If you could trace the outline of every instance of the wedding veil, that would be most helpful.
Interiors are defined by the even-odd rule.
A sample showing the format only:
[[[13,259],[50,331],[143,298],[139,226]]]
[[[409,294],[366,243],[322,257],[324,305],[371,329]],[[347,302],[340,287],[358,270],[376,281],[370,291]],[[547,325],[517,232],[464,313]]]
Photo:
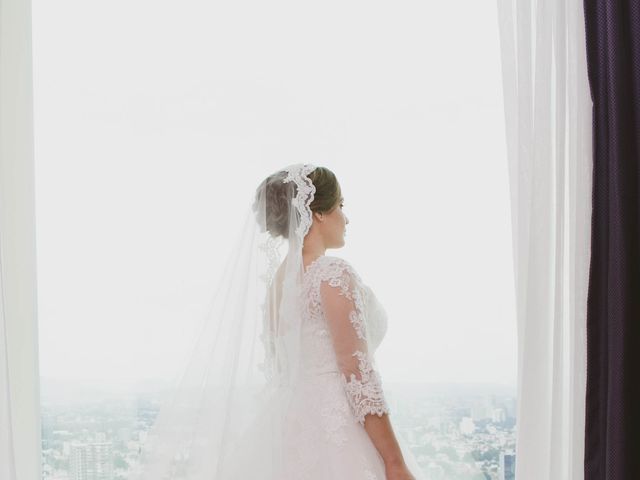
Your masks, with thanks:
[[[261,471],[261,478],[278,478],[286,452],[282,448],[282,424],[291,396],[291,386],[299,373],[300,359],[300,333],[303,303],[301,286],[304,269],[302,258],[303,240],[312,223],[310,204],[314,199],[315,187],[307,175],[317,168],[310,164],[295,164],[269,176],[257,187],[253,204],[247,207],[245,223],[228,258],[190,357],[168,401],[163,404],[144,445],[139,466],[131,478],[142,480],[186,479],[191,480],[230,480],[239,462],[252,462],[253,471]]]

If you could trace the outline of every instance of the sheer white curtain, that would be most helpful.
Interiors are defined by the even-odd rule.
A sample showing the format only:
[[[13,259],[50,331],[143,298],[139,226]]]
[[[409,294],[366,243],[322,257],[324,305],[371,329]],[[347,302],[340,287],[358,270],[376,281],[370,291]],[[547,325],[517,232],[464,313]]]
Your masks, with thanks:
[[[0,480],[37,480],[41,479],[39,402],[38,347],[36,315],[36,270],[32,95],[31,18],[31,5],[29,0],[0,0]]]
[[[498,0],[507,144],[510,177],[518,332],[518,388],[516,478],[520,480],[559,479],[583,479],[584,403],[586,372],[586,301],[590,244],[591,197],[591,102],[588,85],[582,0],[548,0],[528,1]]]
[[[0,393],[0,468],[0,478],[11,480],[15,480],[15,465],[13,439],[13,430],[11,420],[11,397],[9,391],[9,380],[6,327],[6,318],[4,314],[4,291],[2,281],[4,275],[0,275],[0,293],[2,293],[2,297],[0,297],[0,349],[0,387],[2,390]]]

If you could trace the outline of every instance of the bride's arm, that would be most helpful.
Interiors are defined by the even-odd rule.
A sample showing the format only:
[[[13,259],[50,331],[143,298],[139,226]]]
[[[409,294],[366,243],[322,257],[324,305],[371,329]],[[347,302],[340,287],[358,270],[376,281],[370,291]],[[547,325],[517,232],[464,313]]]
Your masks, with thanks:
[[[365,428],[374,445],[383,458],[387,472],[387,478],[390,480],[396,478],[405,478],[408,480],[413,478],[409,473],[403,457],[396,437],[387,413],[381,417],[374,415],[366,415]],[[397,472],[398,476],[394,476]]]
[[[389,473],[394,470],[407,472],[402,453],[388,417],[389,409],[385,399],[380,377],[375,367],[373,354],[369,352],[365,325],[363,295],[363,290],[356,275],[350,268],[345,268],[340,274],[320,284],[320,294],[323,308],[331,335],[339,368],[343,375],[342,379],[350,405],[355,417],[364,427],[384,461]],[[412,479],[411,474],[392,478]]]

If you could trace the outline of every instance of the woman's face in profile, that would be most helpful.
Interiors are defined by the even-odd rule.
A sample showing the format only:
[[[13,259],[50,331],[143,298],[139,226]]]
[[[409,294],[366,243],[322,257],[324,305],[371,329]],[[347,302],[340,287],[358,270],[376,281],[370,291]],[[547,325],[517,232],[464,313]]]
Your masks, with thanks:
[[[322,222],[323,228],[323,235],[325,242],[326,248],[334,248],[343,246],[345,242],[346,225],[350,222],[349,221],[343,210],[344,203],[344,199],[342,196],[338,203],[331,211],[323,214],[324,222]]]

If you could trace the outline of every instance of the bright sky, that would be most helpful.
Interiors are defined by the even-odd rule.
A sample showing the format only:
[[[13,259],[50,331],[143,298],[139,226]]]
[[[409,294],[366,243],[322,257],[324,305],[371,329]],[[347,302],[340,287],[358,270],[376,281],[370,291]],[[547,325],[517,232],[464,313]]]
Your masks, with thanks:
[[[349,259],[389,313],[389,330],[375,357],[385,381],[516,382],[516,329],[512,269],[510,220],[496,4],[469,0],[454,2],[399,1],[395,2],[233,2],[142,0],[62,0],[55,2],[33,1],[38,268],[41,374],[49,378],[111,380],[172,376],[190,340],[190,327],[207,301],[216,279],[215,266],[225,252],[261,178],[290,163],[307,162],[332,168],[342,185],[349,224],[346,248],[326,252]]]

